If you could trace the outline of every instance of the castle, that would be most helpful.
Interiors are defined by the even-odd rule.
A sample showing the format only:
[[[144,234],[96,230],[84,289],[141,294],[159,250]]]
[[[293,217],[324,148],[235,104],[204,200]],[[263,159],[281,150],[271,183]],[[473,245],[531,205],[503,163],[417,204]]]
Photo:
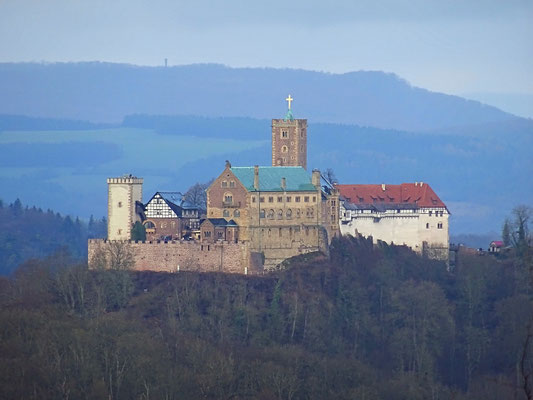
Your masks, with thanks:
[[[307,120],[294,118],[291,108],[292,96],[287,97],[288,109],[284,119],[272,119],[272,166],[233,166],[227,161],[224,169],[206,190],[207,202],[204,216],[199,208],[189,203],[178,192],[156,192],[145,206],[142,202],[142,179],[130,175],[108,179],[108,240],[89,239],[89,267],[94,268],[120,265],[119,255],[132,268],[140,270],[176,271],[183,270],[218,271],[237,273],[260,273],[276,267],[286,259],[296,255],[319,251],[327,254],[332,238],[344,234],[371,236],[376,240],[405,245],[430,258],[448,259],[448,210],[427,184],[377,185],[335,185],[323,178],[318,170],[307,173]],[[142,223],[146,233],[146,241],[132,241],[132,228],[135,223]]]

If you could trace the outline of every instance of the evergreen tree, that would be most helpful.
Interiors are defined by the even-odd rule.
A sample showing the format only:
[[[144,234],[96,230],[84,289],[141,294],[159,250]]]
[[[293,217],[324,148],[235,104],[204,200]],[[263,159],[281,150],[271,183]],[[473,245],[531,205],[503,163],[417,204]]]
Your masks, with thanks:
[[[146,239],[146,231],[144,225],[138,221],[136,221],[132,229],[131,238],[131,240],[140,241],[145,241]]]

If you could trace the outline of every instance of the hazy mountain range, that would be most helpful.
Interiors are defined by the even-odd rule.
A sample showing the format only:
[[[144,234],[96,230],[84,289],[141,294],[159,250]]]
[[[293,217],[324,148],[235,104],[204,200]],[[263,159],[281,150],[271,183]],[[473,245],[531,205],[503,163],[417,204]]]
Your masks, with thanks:
[[[136,113],[166,115],[195,115],[215,117],[235,117],[269,118],[283,114],[286,106],[284,99],[290,93],[294,99],[294,116],[316,122],[338,123],[406,130],[431,130],[458,126],[506,121],[517,118],[496,108],[455,96],[446,95],[414,87],[394,74],[363,71],[340,74],[284,69],[232,68],[212,64],[171,67],[145,67],[94,62],[96,63],[60,63],[56,64],[10,63],[0,64],[0,113],[83,120],[98,122],[119,122],[127,115]]]
[[[517,117],[480,103],[412,87],[396,76],[379,72],[360,72],[338,75],[296,70],[252,69],[233,69],[215,65],[199,65],[163,68],[94,63],[75,64],[0,64],[0,144],[0,197],[9,202],[18,197],[25,203],[85,217],[91,214],[100,217],[106,214],[106,177],[132,173],[145,178],[145,198],[158,190],[185,190],[197,181],[202,182],[218,175],[228,158],[234,165],[270,164],[270,118],[282,118],[286,111],[285,97],[291,92],[295,117],[309,119],[309,168],[333,168],[339,180],[345,183],[394,183],[422,181],[430,183],[452,212],[451,232],[455,234],[498,232],[505,217],[516,204],[533,204],[531,149],[533,145],[533,121]]]

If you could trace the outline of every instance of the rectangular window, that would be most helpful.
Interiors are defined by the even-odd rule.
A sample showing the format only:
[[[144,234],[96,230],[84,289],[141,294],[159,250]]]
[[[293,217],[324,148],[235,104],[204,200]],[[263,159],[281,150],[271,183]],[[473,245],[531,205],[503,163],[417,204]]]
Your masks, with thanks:
[[[226,186],[227,188],[227,181],[222,181],[221,183],[221,187],[225,188]]]
[[[313,196],[313,197],[312,201],[315,202],[316,202],[316,196]]]
[[[432,211],[429,211],[429,216],[432,216]]]
[[[291,196],[287,196],[286,199],[287,202],[291,202]]]
[[[257,197],[253,196],[250,198],[252,199],[252,203],[255,203],[256,202],[256,198]]]
[[[234,188],[235,186],[235,181],[230,181],[230,188]]]
[[[277,199],[278,203],[282,203],[283,201],[283,197],[282,196],[278,196]]]
[[[309,196],[304,196],[304,202],[309,202]]]
[[[442,223],[438,223],[438,227],[437,225],[438,229],[442,229],[443,228],[443,224]]]
[[[282,138],[288,138],[288,131],[284,130],[282,130],[281,135]]]
[[[296,196],[295,198],[295,202],[300,202],[300,196]]]
[[[263,203],[265,201],[264,197],[261,196],[260,199],[260,203]]]
[[[268,199],[269,204],[270,203],[273,203],[274,201],[274,199],[271,195]]]

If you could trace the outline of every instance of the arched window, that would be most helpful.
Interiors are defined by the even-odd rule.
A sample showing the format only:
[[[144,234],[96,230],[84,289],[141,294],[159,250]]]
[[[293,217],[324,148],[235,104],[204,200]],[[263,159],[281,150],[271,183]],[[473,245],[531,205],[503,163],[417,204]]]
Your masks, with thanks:
[[[274,210],[272,209],[268,211],[267,218],[270,219],[274,219]]]
[[[277,215],[277,219],[281,219],[279,220],[283,219],[283,210],[279,209],[281,210],[278,210]]]
[[[260,218],[265,218],[265,210],[260,210]]]
[[[290,209],[289,208],[286,212],[286,218],[288,219],[292,219],[292,210]]]
[[[155,229],[156,226],[155,225],[152,221],[145,221],[143,225],[144,225],[145,229]]]
[[[230,214],[228,210],[224,210],[223,213],[223,217],[229,217],[230,215]]]
[[[234,217],[240,217],[240,209],[239,211],[238,209],[234,211]]]
[[[224,195],[224,204],[232,205],[233,203],[233,197],[231,193],[229,192],[225,192]]]
[[[281,152],[283,153],[287,153],[288,151],[288,147],[284,145],[283,147],[282,145]]]
[[[301,213],[300,209],[296,209],[296,218],[299,219],[300,217],[300,213]]]

